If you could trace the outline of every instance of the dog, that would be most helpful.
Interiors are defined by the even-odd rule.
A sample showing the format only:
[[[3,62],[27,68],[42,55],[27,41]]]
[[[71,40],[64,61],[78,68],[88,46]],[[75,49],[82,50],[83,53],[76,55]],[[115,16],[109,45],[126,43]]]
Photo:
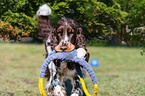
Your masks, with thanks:
[[[54,28],[51,28],[49,35],[47,36],[45,41],[46,57],[54,50],[57,52],[68,52],[73,50],[76,49],[78,53],[77,56],[80,58],[85,58],[86,61],[88,61],[90,56],[88,52],[87,51],[85,43],[85,38],[82,32],[83,32],[81,26],[80,28],[78,24],[75,20],[68,18],[62,18],[62,19],[58,21]],[[44,76],[48,78],[47,91],[49,96],[84,96],[84,93],[81,85],[80,84],[79,78],[77,73],[76,71],[76,67],[81,67],[81,68],[85,75],[85,72],[83,68],[74,62],[67,62],[59,60],[54,60],[49,64],[46,72]],[[72,85],[72,88],[70,88],[70,85]]]

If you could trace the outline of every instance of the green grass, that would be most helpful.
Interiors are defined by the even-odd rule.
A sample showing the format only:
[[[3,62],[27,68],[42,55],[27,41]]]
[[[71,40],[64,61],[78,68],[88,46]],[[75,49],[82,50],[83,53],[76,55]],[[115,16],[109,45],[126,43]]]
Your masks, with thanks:
[[[116,47],[87,47],[91,55],[90,60],[94,58],[96,58],[99,60],[100,64],[98,67],[94,67],[93,70],[95,71],[98,81],[99,91],[98,96],[144,96],[145,94],[145,82],[144,84],[145,78],[145,56],[141,56],[140,53],[140,49],[142,48],[138,48]],[[0,96],[36,96],[40,95],[38,89],[38,81],[40,69],[45,59],[44,53],[45,55],[44,45],[42,44],[24,44],[5,42],[0,41]],[[93,85],[91,80],[89,76],[88,75],[85,79],[85,80],[87,87],[91,94],[92,92],[93,94]]]

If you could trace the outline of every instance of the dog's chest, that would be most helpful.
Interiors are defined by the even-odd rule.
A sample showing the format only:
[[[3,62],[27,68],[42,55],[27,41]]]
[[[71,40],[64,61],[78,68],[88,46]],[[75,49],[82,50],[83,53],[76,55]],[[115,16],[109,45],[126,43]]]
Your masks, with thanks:
[[[58,70],[58,71],[60,75],[65,77],[66,78],[74,78],[76,75],[76,70],[74,69],[70,69],[67,62],[61,62],[60,66]],[[70,66],[72,66],[71,64]]]

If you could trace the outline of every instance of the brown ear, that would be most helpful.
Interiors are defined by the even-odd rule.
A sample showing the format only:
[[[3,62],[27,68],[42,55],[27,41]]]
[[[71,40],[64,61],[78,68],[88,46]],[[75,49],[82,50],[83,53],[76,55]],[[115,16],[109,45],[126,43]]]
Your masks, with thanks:
[[[86,58],[85,60],[88,62],[90,57],[90,55],[87,51]]]
[[[57,46],[58,41],[56,35],[57,37],[56,33],[56,29],[53,29],[51,37],[51,46],[54,51],[55,47],[56,46]]]
[[[76,48],[82,48],[86,49],[85,40],[85,38],[83,34],[82,33],[82,28],[78,28],[77,30],[76,39],[76,44],[75,42]]]
[[[77,31],[78,29],[76,37],[76,49],[79,48],[83,48],[87,51],[86,46],[85,43],[85,38],[82,31],[82,28],[78,28]],[[90,57],[90,54],[87,52],[86,57],[86,61],[88,62]]]
[[[53,51],[56,45],[57,47],[57,42],[58,42],[56,38],[55,31],[56,30],[52,28],[50,31],[50,32],[46,38],[45,39],[45,46],[46,54],[46,58],[48,55],[48,51],[50,50],[47,50],[47,46],[50,46]]]

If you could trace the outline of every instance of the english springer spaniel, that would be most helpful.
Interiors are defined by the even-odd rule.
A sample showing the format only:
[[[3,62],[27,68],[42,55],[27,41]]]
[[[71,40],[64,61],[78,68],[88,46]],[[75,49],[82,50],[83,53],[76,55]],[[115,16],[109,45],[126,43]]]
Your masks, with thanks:
[[[53,29],[52,27],[48,36],[45,41],[46,53],[47,56],[54,50],[58,52],[58,51],[63,52],[68,52],[73,50],[76,49],[78,53],[78,57],[82,58],[86,58],[85,59],[87,62],[89,58],[89,53],[88,53],[86,48],[84,35],[82,33],[82,28],[80,28],[78,24],[75,20],[67,18],[62,18],[62,19],[58,21],[58,22]],[[81,85],[79,79],[78,75],[76,71],[76,67],[80,67],[79,65],[74,62],[65,62],[61,60],[53,60],[48,66],[48,68],[44,76],[48,78],[48,82],[47,89],[48,93],[46,93],[50,96],[85,96]],[[82,68],[81,68],[84,74],[85,74],[85,70]]]

